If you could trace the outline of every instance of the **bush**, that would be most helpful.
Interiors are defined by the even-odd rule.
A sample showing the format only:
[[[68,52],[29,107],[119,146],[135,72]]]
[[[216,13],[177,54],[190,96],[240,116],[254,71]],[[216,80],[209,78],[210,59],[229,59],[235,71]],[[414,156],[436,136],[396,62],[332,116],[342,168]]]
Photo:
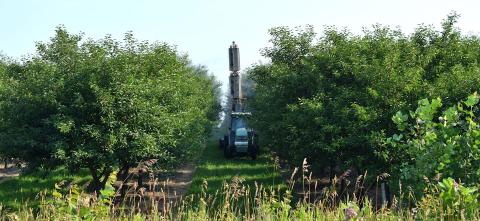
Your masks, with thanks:
[[[466,187],[451,178],[446,178],[436,184],[429,187],[425,196],[419,201],[418,206],[419,213],[417,218],[421,220],[437,219],[456,220],[474,220],[478,219],[478,208],[480,205],[478,201],[479,198],[478,189],[474,187]]]
[[[164,167],[171,166],[192,158],[202,149],[211,127],[217,119],[219,109],[218,98],[218,84],[200,67],[193,67],[186,56],[178,53],[175,48],[164,43],[138,42],[131,33],[126,33],[124,42],[119,42],[108,36],[100,40],[82,40],[83,36],[68,33],[62,26],[56,30],[56,34],[48,43],[37,43],[37,54],[24,60],[20,63],[10,63],[2,75],[0,86],[8,85],[0,88],[0,116],[1,122],[0,135],[1,139],[0,150],[11,149],[32,167],[42,166],[47,168],[65,164],[71,171],[81,168],[88,168],[93,178],[91,186],[93,190],[101,189],[114,169],[121,167],[125,170],[143,160],[154,158]]]
[[[248,75],[255,81],[255,96],[250,101],[253,109],[254,123],[262,138],[263,145],[275,150],[285,159],[291,160],[293,164],[300,163],[304,157],[310,157],[309,161],[321,168],[338,166],[353,167],[373,173],[380,172],[389,172],[390,165],[397,165],[406,159],[397,157],[397,153],[379,144],[383,137],[392,135],[397,130],[390,117],[400,110],[409,110],[414,108],[418,100],[427,97],[444,97],[444,103],[449,105],[479,89],[480,81],[480,39],[476,36],[465,36],[454,26],[458,16],[452,13],[442,24],[442,31],[437,31],[428,26],[419,26],[413,34],[407,36],[400,31],[378,25],[370,30],[365,30],[363,35],[354,35],[346,30],[340,31],[331,27],[326,28],[322,36],[317,39],[311,27],[294,30],[283,27],[270,29],[272,46],[265,49],[262,54],[271,60],[271,63],[253,66]]]
[[[386,139],[386,144],[389,148],[391,152],[398,152],[397,156],[406,160],[399,165],[394,165],[403,182],[416,188],[417,192],[421,192],[423,188],[422,182],[424,178],[433,179],[440,176],[449,177],[460,180],[468,186],[477,185],[480,180],[480,151],[479,147],[480,141],[480,130],[478,114],[480,105],[478,103],[480,98],[475,92],[464,101],[450,107],[442,109],[442,100],[438,98],[430,101],[426,99],[419,101],[419,105],[415,112],[411,111],[408,115],[400,112],[393,116],[393,120],[399,129],[400,133]]]

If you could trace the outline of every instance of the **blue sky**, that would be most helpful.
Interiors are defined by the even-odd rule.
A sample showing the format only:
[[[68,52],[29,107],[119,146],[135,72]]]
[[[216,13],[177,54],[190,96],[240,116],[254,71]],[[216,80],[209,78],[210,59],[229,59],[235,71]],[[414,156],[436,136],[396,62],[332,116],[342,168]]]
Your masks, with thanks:
[[[180,51],[188,53],[193,63],[206,65],[224,84],[224,91],[228,76],[227,48],[234,39],[238,44],[241,52],[241,67],[245,68],[259,61],[265,61],[258,51],[268,45],[268,29],[277,26],[296,26],[310,24],[320,33],[325,25],[332,25],[349,28],[355,33],[360,33],[363,27],[368,27],[376,23],[400,27],[404,32],[409,33],[420,23],[431,24],[438,26],[448,13],[454,10],[461,14],[459,26],[466,33],[480,35],[480,4],[473,0],[465,1],[403,0],[405,1],[355,0],[323,1],[319,0],[244,0],[240,1],[224,0],[159,0],[155,1],[143,0],[132,1],[112,0],[43,0],[0,0],[0,53],[15,58],[36,52],[34,46],[36,41],[46,41],[53,35],[55,27],[63,23],[70,32],[84,32],[86,37],[97,39],[109,34],[118,39],[122,39],[124,33],[131,30],[139,40],[161,41],[176,45]]]

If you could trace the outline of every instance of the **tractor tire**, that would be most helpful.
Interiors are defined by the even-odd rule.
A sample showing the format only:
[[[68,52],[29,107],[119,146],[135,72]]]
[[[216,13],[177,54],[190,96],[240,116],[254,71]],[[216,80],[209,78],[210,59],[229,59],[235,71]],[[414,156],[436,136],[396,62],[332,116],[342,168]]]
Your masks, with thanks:
[[[219,139],[219,149],[223,150],[224,148],[225,143],[225,139]]]
[[[224,147],[224,146],[228,146],[229,144],[229,137],[226,135],[224,135],[223,140],[223,146],[221,147],[223,151]]]
[[[249,153],[250,157],[254,160],[256,160],[258,153],[258,148],[257,146],[253,144],[249,144]]]
[[[257,158],[258,151],[257,146],[256,147],[253,143],[249,142],[248,145],[248,155],[251,155],[249,156],[253,159],[251,160],[256,160]]]
[[[225,158],[228,158],[226,159],[232,158],[233,154],[232,152],[232,148],[230,147],[228,137],[226,136],[225,135],[223,149]]]
[[[258,139],[258,135],[253,131],[251,135],[251,139],[249,139],[249,147],[250,155],[253,160],[256,160],[259,150]]]
[[[229,159],[233,157],[233,154],[230,147],[226,145],[225,144],[224,153],[225,158]]]
[[[257,151],[252,151],[254,152],[250,153],[250,158],[251,156],[252,160],[256,160],[257,158]]]

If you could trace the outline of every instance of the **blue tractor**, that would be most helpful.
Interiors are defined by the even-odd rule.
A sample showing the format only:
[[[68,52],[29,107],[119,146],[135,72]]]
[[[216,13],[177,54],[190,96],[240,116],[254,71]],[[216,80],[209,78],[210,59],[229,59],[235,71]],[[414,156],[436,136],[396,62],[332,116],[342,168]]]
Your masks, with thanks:
[[[227,133],[223,138],[219,140],[219,145],[223,150],[226,158],[230,158],[236,155],[249,155],[254,159],[256,159],[259,148],[258,141],[258,136],[254,130],[248,127],[247,123],[251,113],[245,111],[246,98],[243,97],[242,92],[240,73],[239,49],[234,41],[229,49],[229,68],[231,72],[229,77],[230,81],[230,95],[232,99],[232,104],[230,113],[225,120],[228,120],[229,127]]]
[[[226,158],[230,158],[237,155],[249,155],[252,159],[256,159],[259,150],[258,137],[257,133],[253,130],[247,127],[247,120],[251,113],[247,112],[232,112],[230,116],[230,126],[228,130],[228,134],[224,136],[224,138],[219,141],[220,146],[223,151]]]

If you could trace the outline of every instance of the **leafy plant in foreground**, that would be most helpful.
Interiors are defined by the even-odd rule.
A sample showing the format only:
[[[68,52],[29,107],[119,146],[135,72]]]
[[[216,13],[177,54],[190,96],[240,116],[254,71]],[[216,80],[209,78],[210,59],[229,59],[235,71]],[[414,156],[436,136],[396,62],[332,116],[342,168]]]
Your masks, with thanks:
[[[478,213],[480,205],[479,198],[480,196],[476,187],[466,187],[460,183],[451,178],[446,178],[434,185],[429,186],[425,195],[419,202],[418,207],[421,211],[418,215],[421,220],[432,219],[463,220],[473,220]]]
[[[438,98],[430,100],[426,99],[419,101],[417,109],[407,114],[399,112],[392,118],[401,133],[394,135],[386,140],[387,145],[394,151],[403,154],[403,158],[407,160],[401,164],[398,170],[400,174],[400,179],[407,184],[415,187],[418,193],[422,191],[424,185],[420,185],[425,177],[429,179],[437,179],[440,177],[450,177],[469,186],[477,186],[480,179],[480,120],[478,116],[479,112],[479,95],[475,92],[465,100],[460,102],[453,106],[442,109],[442,100]]]

